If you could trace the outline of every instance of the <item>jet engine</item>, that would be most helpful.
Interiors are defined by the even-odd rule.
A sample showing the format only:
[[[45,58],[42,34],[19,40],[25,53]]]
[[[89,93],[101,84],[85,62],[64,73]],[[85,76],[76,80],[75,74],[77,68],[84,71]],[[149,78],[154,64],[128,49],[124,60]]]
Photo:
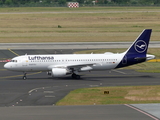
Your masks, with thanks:
[[[53,68],[52,71],[52,76],[55,77],[61,77],[67,75],[68,71],[66,69],[62,68]]]

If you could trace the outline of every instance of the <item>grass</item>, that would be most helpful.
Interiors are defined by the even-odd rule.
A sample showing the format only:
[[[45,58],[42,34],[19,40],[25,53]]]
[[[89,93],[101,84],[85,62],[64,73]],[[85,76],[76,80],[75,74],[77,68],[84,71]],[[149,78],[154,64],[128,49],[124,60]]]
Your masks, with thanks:
[[[160,101],[160,87],[159,85],[157,86],[131,86],[113,87],[104,87],[90,88],[78,89],[71,92],[65,97],[56,104],[57,105],[90,105],[97,104],[101,105],[102,104],[125,104],[150,103],[159,103]],[[104,94],[104,91],[109,91],[109,94]]]
[[[138,64],[124,68],[122,69],[133,69],[137,71],[138,72],[142,72],[155,73],[160,73],[160,66],[159,62],[147,62],[139,64]]]
[[[6,14],[0,14],[0,43],[20,42],[24,43],[31,42],[92,42],[125,41],[133,41],[139,34],[143,29],[149,28],[153,28],[153,33],[151,39],[153,41],[159,41],[160,33],[159,35],[160,30],[159,29],[160,25],[159,23],[160,17],[159,7],[84,7],[76,9],[71,9],[63,7],[59,8],[55,8],[51,7],[44,8],[40,7],[36,8],[29,8],[0,8],[0,13],[8,13]],[[35,13],[33,12],[56,12],[54,13]],[[62,28],[57,28],[59,24]],[[29,11],[31,13],[25,13]],[[62,13],[64,12],[70,12],[68,13]],[[13,14],[17,12],[19,14]]]

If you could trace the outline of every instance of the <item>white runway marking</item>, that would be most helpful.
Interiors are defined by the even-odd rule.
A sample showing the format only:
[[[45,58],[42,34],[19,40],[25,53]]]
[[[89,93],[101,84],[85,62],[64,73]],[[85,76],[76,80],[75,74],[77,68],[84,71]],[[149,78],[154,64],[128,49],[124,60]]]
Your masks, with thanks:
[[[112,70],[112,71],[123,74],[127,74],[124,72],[116,70]]]
[[[54,91],[44,91],[44,93],[54,93]]]
[[[44,97],[48,98],[52,98],[56,96],[48,95],[47,95]]]
[[[154,119],[155,120],[159,120],[159,119],[148,113],[137,108],[131,105],[126,104],[124,105],[133,109],[146,115]]]
[[[142,110],[147,112],[148,113],[149,113],[155,116],[160,119],[160,104],[158,103],[154,103],[150,104],[132,104],[132,106],[134,106]]]

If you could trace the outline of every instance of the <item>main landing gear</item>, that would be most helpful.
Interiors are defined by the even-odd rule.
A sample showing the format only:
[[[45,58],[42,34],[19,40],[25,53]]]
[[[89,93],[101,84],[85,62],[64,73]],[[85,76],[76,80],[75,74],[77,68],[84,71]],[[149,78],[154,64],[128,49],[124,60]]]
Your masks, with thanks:
[[[27,79],[26,74],[28,74],[24,72],[23,80],[26,80]]]
[[[80,79],[80,75],[78,75],[74,73],[72,74],[72,78],[76,79]]]

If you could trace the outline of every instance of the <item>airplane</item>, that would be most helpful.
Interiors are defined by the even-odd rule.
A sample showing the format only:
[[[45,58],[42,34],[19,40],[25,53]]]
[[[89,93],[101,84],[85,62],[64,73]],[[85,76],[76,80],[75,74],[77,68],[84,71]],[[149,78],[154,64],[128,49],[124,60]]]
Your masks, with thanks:
[[[152,30],[153,29],[144,29],[140,35],[138,37],[126,51],[122,53],[115,53],[117,54],[107,52],[102,54],[59,54],[39,55],[24,55],[15,57],[9,62],[4,65],[4,68],[9,69],[7,70],[23,72],[24,73],[23,80],[27,79],[26,74],[28,73],[26,72],[46,71],[48,75],[52,75],[52,77],[64,77],[67,75],[71,75],[73,79],[74,78],[76,79],[80,79],[80,75],[77,73],[87,71],[108,70],[115,69],[124,67],[144,62],[156,58],[154,57],[156,56],[147,54],[147,51],[149,43]]]

